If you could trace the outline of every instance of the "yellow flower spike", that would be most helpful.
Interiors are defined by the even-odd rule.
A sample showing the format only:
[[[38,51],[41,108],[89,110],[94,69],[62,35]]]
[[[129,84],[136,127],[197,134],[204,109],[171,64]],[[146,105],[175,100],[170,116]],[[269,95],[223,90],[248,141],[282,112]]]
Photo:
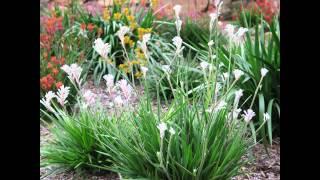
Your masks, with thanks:
[[[135,60],[134,60],[130,62],[134,65],[139,65],[141,63],[139,61]]]
[[[119,69],[124,69],[125,68],[125,64],[120,64],[119,67]]]
[[[115,5],[121,5],[121,0],[115,0],[113,1]]]
[[[135,77],[139,78],[143,76],[143,73],[140,71],[139,71],[135,73]]]
[[[129,16],[130,14],[129,8],[124,8],[123,13],[124,11],[125,16]]]
[[[129,22],[134,22],[135,21],[135,17],[132,15],[127,15],[127,18]]]
[[[103,18],[105,21],[109,21],[110,19],[110,14],[108,9],[106,7],[103,13]]]
[[[124,36],[124,42],[125,44],[129,44],[130,42],[130,37],[128,36]]]
[[[120,20],[122,15],[121,13],[116,13],[113,15],[115,20]]]
[[[151,0],[152,8],[156,7],[158,3],[158,0]]]
[[[137,27],[137,24],[135,22],[130,24],[130,29],[133,30]]]
[[[129,40],[129,46],[132,47],[134,46],[134,41],[133,40]]]
[[[142,52],[141,48],[136,48],[135,50],[135,54],[136,53]]]

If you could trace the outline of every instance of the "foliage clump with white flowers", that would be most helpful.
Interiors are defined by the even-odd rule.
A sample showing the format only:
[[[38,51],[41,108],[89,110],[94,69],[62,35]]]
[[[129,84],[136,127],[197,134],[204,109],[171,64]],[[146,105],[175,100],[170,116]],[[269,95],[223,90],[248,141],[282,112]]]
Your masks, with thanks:
[[[61,68],[67,75],[70,81],[77,90],[77,111],[70,113],[65,109],[68,99],[70,87],[61,86],[56,93],[50,91],[39,101],[50,113],[43,111],[54,123],[52,131],[56,138],[42,150],[44,161],[46,166],[58,165],[70,169],[81,169],[86,168],[113,171],[125,178],[170,179],[229,179],[238,174],[238,170],[244,162],[240,159],[256,141],[255,135],[270,121],[272,115],[268,112],[255,112],[253,106],[269,70],[264,67],[260,69],[260,78],[256,88],[250,97],[243,101],[246,90],[239,88],[241,83],[248,78],[248,74],[236,66],[233,57],[239,47],[243,47],[246,40],[245,34],[249,32],[249,29],[228,24],[222,32],[218,28],[218,20],[223,2],[219,0],[215,0],[216,10],[210,14],[208,48],[206,56],[195,57],[193,63],[184,63],[191,58],[186,57],[184,52],[188,46],[180,35],[181,28],[183,23],[179,15],[182,9],[181,5],[174,6],[176,35],[171,42],[164,42],[170,49],[164,64],[154,60],[155,49],[151,41],[153,34],[145,33],[137,43],[147,61],[145,65],[137,67],[141,73],[139,81],[135,81],[134,74],[118,72],[122,76],[109,73],[102,76],[106,85],[104,102],[106,106],[100,106],[103,100],[90,90],[83,90],[82,68],[75,64],[65,65]],[[121,43],[124,62],[133,62],[132,51],[128,51],[125,45],[125,35],[131,31],[128,26],[121,26],[116,34]],[[109,59],[112,46],[98,37],[93,44],[93,49],[104,59]],[[257,116],[263,116],[263,121],[257,128],[253,123],[253,119]],[[230,52],[229,56],[219,53],[222,46]],[[229,42],[225,43],[214,37],[224,35]],[[138,84],[144,87],[145,93],[139,93],[136,88]],[[168,110],[162,111],[163,100],[163,96]],[[113,108],[115,113],[106,113],[105,108]],[[137,107],[132,106],[134,101],[139,101]],[[244,106],[250,100],[249,105]],[[157,106],[156,111],[153,104]]]

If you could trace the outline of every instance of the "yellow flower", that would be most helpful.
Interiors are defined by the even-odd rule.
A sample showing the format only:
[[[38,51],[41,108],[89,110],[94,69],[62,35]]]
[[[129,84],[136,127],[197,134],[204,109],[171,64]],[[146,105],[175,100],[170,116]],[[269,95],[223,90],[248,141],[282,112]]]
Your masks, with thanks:
[[[152,28],[138,28],[138,34],[139,40],[142,40],[144,34],[151,33],[152,32]]]
[[[143,75],[144,74],[140,71],[139,71],[135,73],[135,77],[137,78],[141,78]]]
[[[121,16],[122,16],[121,13],[115,13],[114,16],[115,21],[116,20],[120,20]]]
[[[108,9],[106,8],[103,13],[103,18],[105,21],[109,21],[110,17],[110,14]]]
[[[139,65],[140,63],[140,62],[136,60],[132,60],[134,61],[131,61],[132,65]]]
[[[128,8],[124,8],[124,14],[127,16],[129,16],[130,13]]]
[[[151,0],[151,2],[152,8],[156,7],[158,3],[158,0]]]
[[[131,72],[129,65],[130,66],[128,63],[123,63],[125,64],[120,64],[119,67],[119,69],[127,73]]]
[[[131,30],[133,30],[137,27],[137,23],[133,22],[135,23],[131,23],[130,26]]]
[[[121,5],[121,0],[114,0],[114,4],[117,5]]]
[[[130,37],[128,36],[124,36],[124,42],[125,44],[129,44],[130,40]]]
[[[129,22],[134,22],[135,18],[133,15],[127,15],[127,18]]]
[[[132,40],[129,41],[129,46],[132,47],[134,46],[134,41]]]

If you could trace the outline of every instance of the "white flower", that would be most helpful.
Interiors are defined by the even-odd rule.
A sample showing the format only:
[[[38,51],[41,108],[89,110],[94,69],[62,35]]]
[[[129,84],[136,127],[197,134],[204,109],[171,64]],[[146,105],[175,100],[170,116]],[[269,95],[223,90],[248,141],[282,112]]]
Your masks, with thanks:
[[[80,35],[84,37],[84,38],[88,38],[87,33],[87,31],[80,28],[78,35],[79,36]]]
[[[167,127],[166,123],[162,122],[156,127],[159,129],[160,133],[160,138],[163,138],[165,134],[166,129],[167,131]]]
[[[263,77],[268,73],[268,69],[264,68],[261,68],[261,76]]]
[[[235,92],[235,102],[238,103],[240,99],[243,95],[243,91],[244,90],[240,89],[236,91]]]
[[[99,38],[95,40],[94,43],[94,47],[93,45],[94,50],[98,52],[98,54],[102,56],[103,58],[107,58],[109,53],[110,53],[111,49],[111,45],[108,43],[104,43],[101,38]]]
[[[121,97],[122,96],[116,96],[114,100],[114,104],[118,107],[121,107],[124,103],[124,102]]]
[[[176,27],[178,34],[179,34],[181,30],[182,22],[180,19],[177,19],[175,22]]]
[[[140,45],[143,52],[144,52],[145,56],[147,56],[147,43],[150,39],[151,35],[149,32],[148,34],[144,34],[143,37],[143,41],[142,42],[138,41],[139,45]]]
[[[225,27],[225,29],[224,29],[226,33],[229,37],[229,38],[233,39],[234,34],[235,26],[231,24],[227,24]]]
[[[221,13],[222,4],[223,6],[223,1],[219,3],[218,4],[217,13],[219,17]]]
[[[243,116],[245,121],[248,123],[255,115],[255,112],[251,109],[247,109],[249,110],[243,112],[245,113],[241,115]]]
[[[248,31],[248,29],[246,28],[240,27],[237,32],[232,36],[234,37],[232,37],[234,42],[238,45],[243,42],[243,37],[244,33]]]
[[[239,70],[240,69],[235,69],[233,72],[236,80],[237,80],[244,74],[243,71]]]
[[[216,8],[219,4],[221,0],[214,0],[214,5]]]
[[[97,95],[93,93],[89,90],[87,90],[83,95],[83,97],[85,101],[85,102],[87,105],[91,105],[95,104],[96,100],[96,97]]]
[[[161,161],[161,154],[158,150],[156,153],[156,155],[159,161]]]
[[[201,66],[202,70],[205,70],[209,65],[209,63],[208,63],[204,61],[200,63],[200,68]]]
[[[171,127],[170,127],[169,131],[171,135],[174,135],[175,134],[175,130]]]
[[[67,73],[68,75],[68,77],[71,81],[76,82],[79,86],[79,88],[81,83],[80,76],[81,76],[82,68],[81,67],[74,63],[75,64],[71,64],[70,66],[66,64],[61,67],[61,69]]]
[[[210,13],[209,15],[210,17],[209,30],[212,31],[215,20],[219,17],[218,16],[216,13]]]
[[[229,74],[230,73],[226,72],[224,74],[223,72],[223,77],[225,81],[229,78]]]
[[[270,116],[267,112],[265,113],[264,114],[264,121],[266,121],[270,120],[271,117]]]
[[[236,33],[235,35],[239,38],[241,38],[247,31],[248,33],[248,29],[246,28],[240,27]]]
[[[238,110],[237,108],[234,112],[233,110],[233,119],[237,119],[239,115],[239,114],[241,111],[240,107]]]
[[[147,67],[141,66],[141,70],[143,74],[144,77],[146,77],[146,72],[147,74],[148,68]]]
[[[130,30],[130,28],[126,26],[121,26],[119,30],[118,30],[116,34],[119,38],[121,41],[122,45],[124,45],[124,38],[125,34],[127,34]]]
[[[119,87],[123,95],[126,99],[127,100],[128,100],[132,97],[133,93],[133,89],[131,85],[129,84],[128,83],[125,79],[121,79],[123,80],[118,81],[116,85],[118,87]]]
[[[241,111],[240,107],[239,109],[236,109],[231,112],[228,113],[228,118],[237,119],[239,115],[239,114]],[[232,114],[232,118],[231,116]]]
[[[230,39],[231,40],[238,45],[243,42],[243,37],[246,31],[247,33],[248,29],[246,28],[240,27],[236,33],[235,30],[235,26],[231,25],[232,24],[227,24],[225,28],[225,31],[227,35]]]
[[[216,111],[220,111],[218,110],[224,109],[227,104],[224,100],[220,102],[217,106],[215,110]]]
[[[180,38],[182,37],[176,36],[172,39],[174,45],[176,46],[176,53],[180,53],[180,52],[182,49],[182,44],[183,40]]]
[[[145,43],[145,44],[150,40],[151,34],[149,33],[145,34],[143,36],[143,43]]]
[[[44,105],[49,111],[54,112],[54,110],[51,106],[51,100],[55,97],[57,96],[51,91],[49,91],[45,94],[45,98],[42,98],[40,101],[40,103]]]
[[[182,7],[182,6],[178,4],[174,6],[173,9],[175,12],[176,19],[180,19],[179,15]]]
[[[111,74],[106,74],[108,75],[104,75],[103,78],[103,80],[104,78],[106,82],[106,86],[109,88],[113,88],[114,86],[114,76]]]
[[[193,170],[193,174],[196,174],[197,170],[195,167]]]
[[[210,47],[213,46],[214,43],[213,40],[210,40],[208,43],[209,48]]]
[[[219,83],[216,84],[215,94],[217,94],[222,87],[223,86]]]
[[[48,102],[49,102],[54,98],[57,96],[51,91],[50,91],[46,93],[45,97]]]
[[[171,72],[170,66],[168,65],[162,65],[162,70],[167,73],[170,74]]]
[[[70,91],[70,87],[64,87],[64,85],[62,85],[58,90],[57,95],[57,97],[56,95],[58,102],[62,105],[60,106],[64,106],[68,101],[66,100],[68,96]]]

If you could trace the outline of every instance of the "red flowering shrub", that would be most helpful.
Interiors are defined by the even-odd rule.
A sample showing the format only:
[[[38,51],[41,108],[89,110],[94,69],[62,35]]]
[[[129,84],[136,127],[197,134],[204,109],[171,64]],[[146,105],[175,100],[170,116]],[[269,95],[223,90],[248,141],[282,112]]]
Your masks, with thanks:
[[[251,16],[250,20],[251,19],[256,19],[260,17],[262,15],[265,21],[266,21],[269,23],[271,23],[272,19],[279,14],[280,7],[279,5],[279,1],[277,0],[258,0],[254,1],[251,1],[248,3],[244,5],[244,7],[241,6],[240,9],[240,14],[234,15],[233,16],[233,20],[239,20],[241,21],[241,13],[244,15],[247,16]]]

